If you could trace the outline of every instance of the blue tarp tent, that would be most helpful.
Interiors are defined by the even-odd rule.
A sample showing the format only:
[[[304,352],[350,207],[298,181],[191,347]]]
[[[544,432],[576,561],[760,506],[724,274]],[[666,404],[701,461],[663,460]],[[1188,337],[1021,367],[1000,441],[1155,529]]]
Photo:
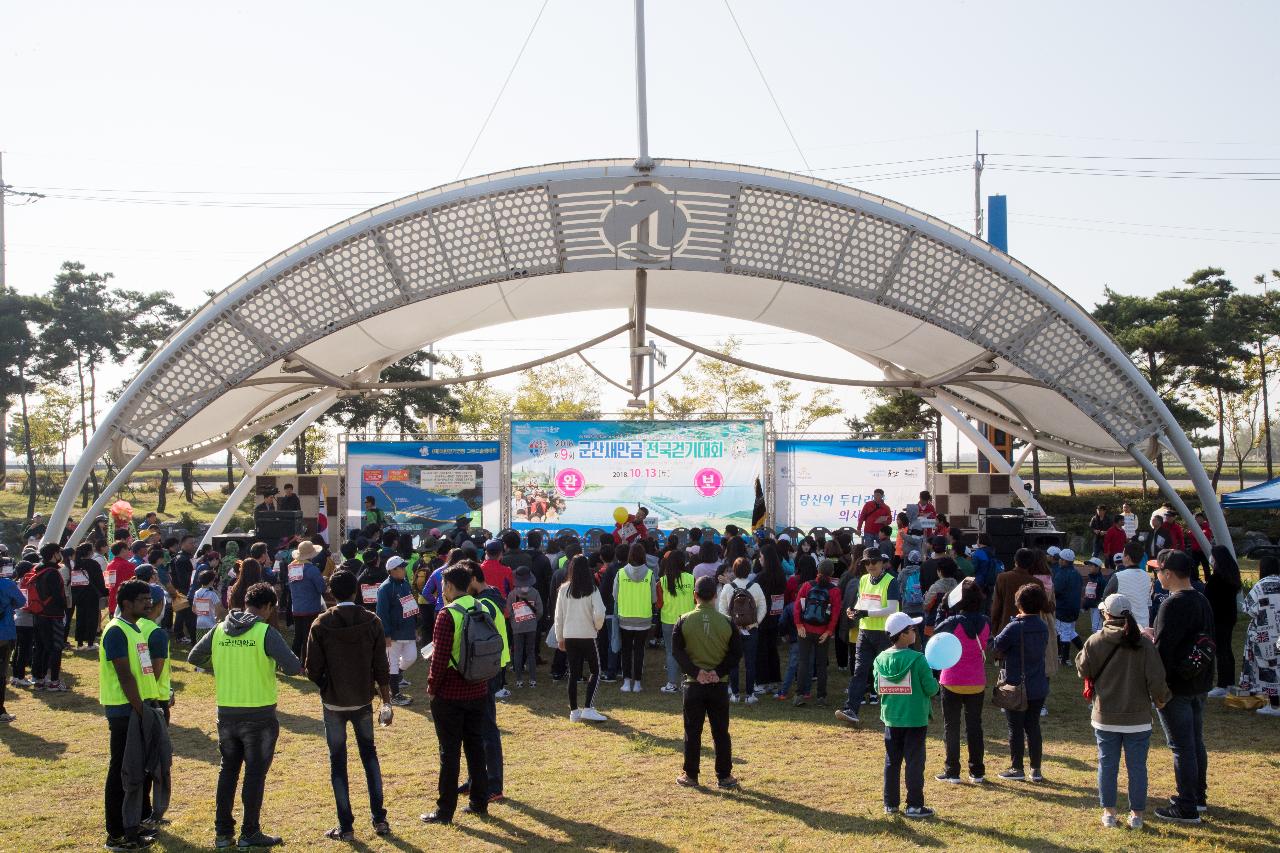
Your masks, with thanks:
[[[1233,493],[1225,495],[1221,498],[1221,506],[1225,509],[1257,509],[1280,508],[1280,477]]]

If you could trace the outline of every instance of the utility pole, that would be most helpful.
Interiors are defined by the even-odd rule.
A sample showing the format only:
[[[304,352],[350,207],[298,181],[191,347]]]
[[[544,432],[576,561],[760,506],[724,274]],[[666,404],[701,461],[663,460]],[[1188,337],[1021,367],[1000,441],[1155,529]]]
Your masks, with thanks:
[[[1272,440],[1269,405],[1268,378],[1267,371],[1265,345],[1265,337],[1261,337],[1257,342],[1259,357],[1263,419],[1263,440],[1267,479],[1274,479]],[[1268,279],[1262,275],[1255,276],[1255,282],[1262,285],[1264,300],[1268,295]],[[1273,270],[1273,275],[1280,276],[1277,272]]]
[[[975,130],[975,158],[973,166],[974,172],[974,234],[981,240],[983,235],[983,210],[981,200],[981,177],[984,166],[985,156],[980,151],[980,131]]]
[[[434,366],[435,362],[434,355],[434,344],[433,342],[428,345],[428,379],[434,379]],[[427,430],[429,434],[434,434],[435,421],[434,420],[434,413],[428,411],[427,418]]]
[[[636,169],[649,170],[654,166],[649,154],[647,119],[647,83],[644,12],[644,0],[634,0],[635,30],[635,54],[637,101],[637,123],[639,155],[635,163]]]

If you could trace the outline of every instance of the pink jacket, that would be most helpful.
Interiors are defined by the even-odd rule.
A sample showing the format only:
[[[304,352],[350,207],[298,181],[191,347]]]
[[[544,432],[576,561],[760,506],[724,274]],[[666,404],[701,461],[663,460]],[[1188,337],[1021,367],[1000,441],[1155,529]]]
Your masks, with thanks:
[[[953,666],[942,671],[938,682],[945,686],[949,685],[962,686],[986,685],[983,651],[990,636],[989,620],[981,616],[982,626],[976,638],[971,637],[965,626],[966,616],[950,617],[935,628],[935,636],[939,631],[948,630],[960,640],[962,650],[961,659]]]

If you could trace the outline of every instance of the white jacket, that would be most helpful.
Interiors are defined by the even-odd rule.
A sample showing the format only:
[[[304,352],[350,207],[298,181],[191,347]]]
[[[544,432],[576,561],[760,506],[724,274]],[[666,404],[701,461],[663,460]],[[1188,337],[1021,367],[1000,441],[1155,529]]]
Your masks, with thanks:
[[[558,590],[554,623],[556,640],[561,641],[568,639],[595,639],[606,618],[606,610],[598,589],[593,591],[589,597],[574,598],[569,595],[569,585],[566,581]]]
[[[750,582],[746,579],[735,578],[732,582],[721,587],[717,601],[717,609],[726,616],[732,618],[729,609],[734,589],[745,589],[750,593],[756,604],[756,623],[749,627],[756,627],[764,618],[767,612],[767,603],[762,588],[758,583]]]
[[[1112,580],[1118,593],[1125,595],[1131,603],[1131,612],[1138,625],[1143,628],[1149,627],[1149,617],[1152,585],[1150,577],[1145,569],[1135,567],[1122,569],[1114,574]]]

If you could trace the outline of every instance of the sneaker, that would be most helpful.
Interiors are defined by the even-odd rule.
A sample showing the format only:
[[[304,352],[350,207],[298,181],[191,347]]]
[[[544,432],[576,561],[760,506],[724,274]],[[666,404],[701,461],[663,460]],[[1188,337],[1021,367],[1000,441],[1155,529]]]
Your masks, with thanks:
[[[68,692],[69,688],[62,680],[47,682],[44,689],[50,692]]]
[[[1268,704],[1257,710],[1257,714],[1265,716],[1280,716],[1280,707]]]
[[[607,674],[600,677],[600,681],[603,683],[615,683],[618,679],[616,675],[611,675]]]
[[[673,683],[669,682],[660,688],[659,687],[660,692],[667,694],[674,694],[678,692],[678,687]]]
[[[530,679],[528,683],[528,687],[531,688],[536,688],[537,684],[536,680]]]
[[[1222,698],[1228,695],[1227,689],[1222,687],[1216,687],[1208,692],[1207,695],[1210,698]]]
[[[1101,817],[1101,823],[1104,828],[1118,828],[1118,821],[1115,814],[1105,813]]]
[[[241,836],[238,840],[236,845],[238,849],[248,849],[260,847],[270,847],[280,845],[284,842],[281,837],[268,835],[260,830],[252,836]]]
[[[412,704],[412,698],[401,693],[399,693],[391,697],[390,702],[391,705],[399,707],[407,706]]]
[[[1202,814],[1206,814],[1210,808],[1206,805],[1197,805],[1196,810],[1197,808],[1197,813]]]
[[[571,723],[582,722],[581,711],[578,709],[574,709],[569,712],[569,720]]]
[[[152,841],[146,837],[133,838],[117,837],[108,837],[104,846],[107,851],[133,851],[146,849],[151,846]]]
[[[631,692],[636,693],[642,692],[642,687],[640,681],[638,679],[634,680],[633,679]]]
[[[899,813],[899,808],[896,806],[885,806],[884,809],[885,814],[889,815],[893,815]]]
[[[821,707],[826,707],[828,703],[827,701],[827,697],[823,696],[818,696],[814,701],[814,705]]]
[[[1044,778],[1039,768],[1031,768],[1028,779],[1032,782],[1043,782]]]
[[[903,813],[905,818],[914,819],[922,819],[934,817],[935,811],[926,806],[908,807]]]
[[[793,706],[798,707],[806,705],[811,698],[810,694],[797,694],[793,701]]]
[[[739,702],[739,698],[738,694],[730,692],[729,701],[731,704],[735,704]]]
[[[412,687],[412,682],[402,676],[401,677],[401,687]]]
[[[349,843],[355,841],[355,835],[353,830],[336,827],[325,832],[323,837],[336,841]]]
[[[420,815],[420,819],[423,823],[430,824],[440,824],[447,825],[452,823],[452,817],[443,815],[437,811]]]
[[[780,701],[786,701],[788,697],[786,692],[779,691],[774,694],[775,700]]]
[[[768,687],[765,685],[757,685],[753,691],[754,695],[758,696],[766,694],[768,691]]]
[[[169,819],[161,817],[162,818],[151,818],[145,819],[140,822],[140,828],[144,833],[153,834],[161,827],[171,823]]]
[[[970,783],[977,784],[985,784],[986,781],[984,776],[975,776],[971,774],[968,778]]]
[[[1049,716],[1049,712],[1046,707],[1042,707],[1040,711],[1040,716],[1045,717]]]
[[[506,796],[501,792],[495,792],[488,795],[487,803],[490,804],[500,803],[504,801]]]
[[[736,778],[732,776],[729,776],[718,779],[717,783],[719,788],[729,790],[738,788],[740,784]]]
[[[1127,821],[1127,825],[1131,829],[1139,830],[1143,828],[1143,817],[1140,815],[1130,814]]]
[[[228,835],[220,835],[216,836],[214,845],[215,849],[227,849],[235,846],[235,841],[233,837]]]
[[[608,720],[609,718],[601,713],[593,707],[589,707],[581,710],[580,718],[584,721],[603,722]]]
[[[373,821],[373,829],[376,835],[381,836],[389,835],[391,831],[388,821],[384,820],[379,821]]]
[[[1187,824],[1201,824],[1202,821],[1198,813],[1194,812],[1189,815],[1179,811],[1173,805],[1158,808],[1153,812],[1157,818],[1168,821]]]
[[[515,683],[515,687],[518,688],[523,688],[524,685],[522,680],[517,680]]]
[[[1007,780],[1023,780],[1026,778],[1022,769],[1011,768],[998,774],[999,778]]]
[[[686,773],[682,772],[676,779],[676,784],[682,787],[698,787],[699,783],[696,777],[691,777]]]
[[[629,678],[625,678],[620,689],[622,693],[623,692],[632,692],[632,679]]]
[[[842,708],[835,711],[835,718],[850,724],[856,724],[861,723],[857,712]]]
[[[13,722],[17,718],[13,714],[5,712],[6,713],[0,713],[0,723],[5,723],[5,724]]]
[[[878,695],[873,694],[865,700],[864,704],[872,706],[879,706],[879,699]]]
[[[744,701],[744,704],[749,705],[753,705],[758,703],[759,697],[753,693],[747,696]]]
[[[457,791],[460,796],[468,795],[470,791],[470,783],[469,779],[458,786]]]
[[[935,780],[941,782],[952,784],[960,784],[961,780],[959,776],[950,776],[945,773],[935,775]]]
[[[511,690],[504,688],[496,692],[494,698],[498,700],[505,700],[511,696]]]

